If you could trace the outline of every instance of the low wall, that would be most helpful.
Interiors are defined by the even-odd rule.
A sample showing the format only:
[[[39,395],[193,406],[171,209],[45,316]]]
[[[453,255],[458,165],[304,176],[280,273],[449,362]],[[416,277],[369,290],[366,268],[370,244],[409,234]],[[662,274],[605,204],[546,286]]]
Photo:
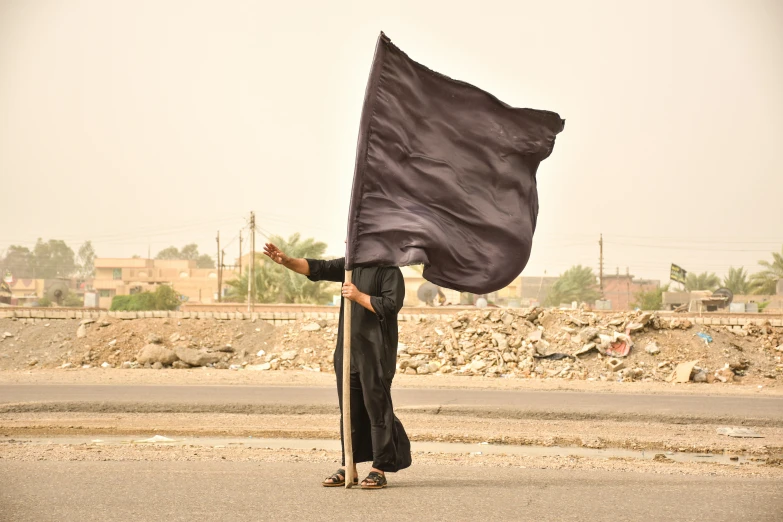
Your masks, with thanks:
[[[95,309],[7,308],[0,308],[0,318],[41,319],[49,320],[66,319],[90,319],[113,318],[127,320],[150,318],[168,318],[182,320],[239,320],[264,321],[276,325],[290,323],[300,320],[336,320],[339,316],[339,309],[335,307],[298,306],[294,305],[267,305],[262,308],[256,304],[258,311],[252,312],[226,311],[159,311],[115,312]],[[706,313],[702,314],[658,312],[663,317],[688,318],[696,324],[708,325],[741,326],[747,324],[770,325],[783,328],[783,314],[772,314],[766,313],[750,314]],[[455,313],[465,310],[477,311],[477,308],[447,307],[417,308],[403,308],[399,316],[400,321],[411,321],[426,317],[449,321]],[[605,312],[610,314],[618,312]]]

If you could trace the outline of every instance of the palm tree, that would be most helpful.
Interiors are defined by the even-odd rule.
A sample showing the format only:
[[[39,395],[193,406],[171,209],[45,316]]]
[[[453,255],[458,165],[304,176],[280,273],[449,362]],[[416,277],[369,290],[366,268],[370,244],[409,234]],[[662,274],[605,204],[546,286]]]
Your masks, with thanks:
[[[773,260],[771,264],[769,261],[763,260],[759,261],[759,264],[766,268],[760,272],[752,275],[750,281],[750,289],[753,294],[771,295],[776,293],[777,280],[783,279],[783,246],[780,253],[772,252]]]
[[[728,275],[723,280],[723,286],[729,289],[734,295],[743,295],[749,292],[748,274],[742,267],[738,268],[730,267]]]
[[[714,273],[704,272],[700,274],[689,273],[686,278],[685,286],[685,290],[689,292],[692,291],[714,291],[719,287],[721,282],[718,276]]]
[[[256,260],[254,282],[254,292],[255,301],[261,303],[282,303],[321,304],[329,302],[333,293],[340,291],[330,292],[328,282],[311,282],[306,278],[271,261],[259,253]],[[301,240],[300,234],[295,233],[286,240],[279,236],[272,236],[268,239],[276,245],[290,257],[318,259],[322,258],[327,248],[325,243],[316,241],[312,238]],[[250,270],[246,269],[239,278],[226,282],[229,287],[228,297],[233,300],[242,301],[247,299],[248,280]]]
[[[598,290],[596,282],[596,277],[591,268],[578,265],[567,270],[554,284],[550,290],[547,299],[547,303],[551,306],[557,306],[562,303],[569,303],[573,301],[590,303],[600,298],[601,294]]]

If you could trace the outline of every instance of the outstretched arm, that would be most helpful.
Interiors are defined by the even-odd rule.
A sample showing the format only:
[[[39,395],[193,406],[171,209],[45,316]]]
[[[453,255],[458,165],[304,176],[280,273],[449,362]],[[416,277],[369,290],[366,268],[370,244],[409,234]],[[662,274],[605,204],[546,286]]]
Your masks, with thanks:
[[[306,276],[310,276],[310,269],[309,264],[304,258],[292,258],[288,256],[272,243],[266,243],[264,247],[264,254],[266,255],[275,262],[282,265],[295,272]]]

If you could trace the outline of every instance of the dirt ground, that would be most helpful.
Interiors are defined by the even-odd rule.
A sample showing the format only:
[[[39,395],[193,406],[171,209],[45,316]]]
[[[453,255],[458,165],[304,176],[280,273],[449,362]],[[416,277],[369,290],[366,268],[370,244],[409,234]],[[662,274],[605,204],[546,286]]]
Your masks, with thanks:
[[[269,372],[245,371],[224,371],[206,367],[183,370],[162,369],[158,370],[133,370],[103,369],[98,367],[87,370],[79,369],[50,369],[0,370],[0,384],[70,384],[99,385],[104,384],[171,385],[294,386],[312,386],[335,387],[335,374],[297,370]],[[723,395],[742,396],[783,396],[783,387],[735,383],[710,386],[697,383],[590,381],[555,379],[527,379],[448,375],[403,375],[395,376],[393,386],[397,388],[434,388],[565,391],[614,393]]]

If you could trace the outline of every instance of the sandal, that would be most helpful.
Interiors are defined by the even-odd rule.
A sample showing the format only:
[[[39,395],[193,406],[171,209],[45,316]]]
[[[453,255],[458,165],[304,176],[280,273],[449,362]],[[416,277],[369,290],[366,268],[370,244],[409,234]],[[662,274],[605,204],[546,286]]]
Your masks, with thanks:
[[[361,489],[381,489],[387,487],[387,481],[384,474],[373,471],[371,471],[368,475],[362,482]]]
[[[345,478],[346,474],[345,469],[339,469],[329,477],[322,482],[323,487],[334,487],[345,486]],[[353,484],[358,485],[358,478],[354,478]]]

